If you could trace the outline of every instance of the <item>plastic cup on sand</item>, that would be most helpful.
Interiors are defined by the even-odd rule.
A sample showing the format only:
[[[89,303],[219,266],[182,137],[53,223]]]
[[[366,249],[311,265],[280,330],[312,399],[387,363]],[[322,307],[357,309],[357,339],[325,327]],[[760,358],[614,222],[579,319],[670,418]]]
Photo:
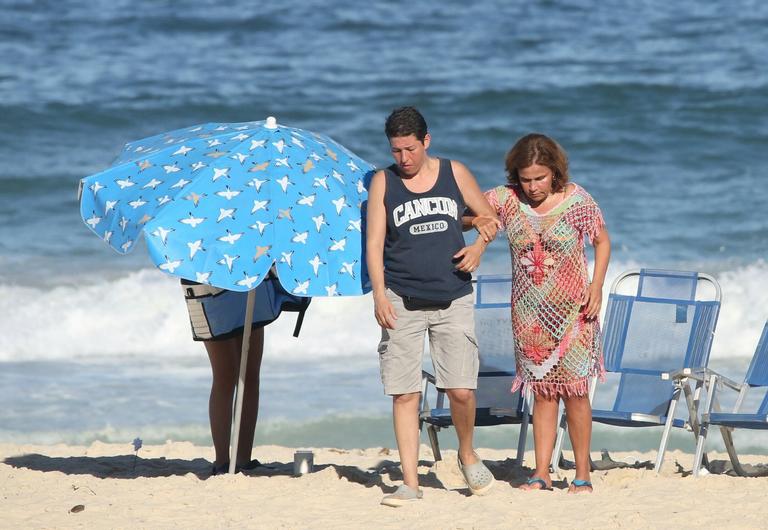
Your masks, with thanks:
[[[314,464],[314,455],[312,451],[295,451],[294,456],[293,475],[300,476],[312,472]]]

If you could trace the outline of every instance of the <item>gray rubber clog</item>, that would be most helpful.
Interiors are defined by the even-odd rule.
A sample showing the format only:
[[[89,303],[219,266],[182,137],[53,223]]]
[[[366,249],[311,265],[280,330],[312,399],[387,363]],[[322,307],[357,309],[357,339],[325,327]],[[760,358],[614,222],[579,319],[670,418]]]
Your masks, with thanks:
[[[492,474],[475,452],[476,463],[464,466],[458,456],[457,459],[459,470],[461,471],[467,485],[472,493],[476,495],[482,495],[488,492],[494,484],[495,480]]]
[[[414,490],[403,483],[394,493],[382,497],[381,505],[396,507],[402,506],[408,503],[422,499],[424,493],[420,490]]]

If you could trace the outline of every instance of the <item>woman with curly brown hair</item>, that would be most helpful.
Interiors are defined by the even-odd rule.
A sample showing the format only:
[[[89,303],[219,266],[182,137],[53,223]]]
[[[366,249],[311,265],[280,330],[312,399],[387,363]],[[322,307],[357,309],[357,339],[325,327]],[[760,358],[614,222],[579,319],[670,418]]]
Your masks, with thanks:
[[[570,182],[566,152],[552,138],[539,134],[530,134],[520,139],[506,155],[507,184],[486,192],[486,196],[497,213],[509,240],[513,275],[512,298],[512,321],[515,343],[517,374],[512,391],[522,387],[533,391],[535,404],[533,416],[536,470],[521,489],[552,489],[549,467],[556,435],[559,403],[563,399],[576,463],[576,476],[569,488],[570,493],[591,492],[589,452],[591,433],[591,407],[588,395],[590,378],[604,374],[598,318],[602,299],[602,289],[610,254],[610,242],[601,211],[591,196],[579,185]],[[590,282],[585,247],[588,238],[595,247],[594,274]]]

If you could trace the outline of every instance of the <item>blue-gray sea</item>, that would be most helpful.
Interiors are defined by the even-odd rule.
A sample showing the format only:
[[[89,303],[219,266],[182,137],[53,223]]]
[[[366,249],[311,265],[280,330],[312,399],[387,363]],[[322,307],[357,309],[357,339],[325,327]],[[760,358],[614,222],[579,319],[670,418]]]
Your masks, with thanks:
[[[463,160],[485,190],[504,182],[503,156],[517,138],[533,130],[554,136],[569,152],[573,180],[585,187],[602,207],[614,246],[608,281],[627,268],[646,267],[698,270],[714,275],[723,287],[723,305],[709,365],[741,379],[768,313],[767,280],[768,204],[768,4],[760,1],[536,1],[426,2],[390,1],[174,2],[1,0],[0,5],[0,355],[0,442],[70,443],[184,440],[210,445],[207,421],[208,361],[201,344],[192,342],[178,281],[154,269],[141,245],[128,257],[115,254],[86,228],[78,214],[77,181],[108,166],[126,142],[195,123],[261,120],[272,114],[282,123],[328,134],[374,165],[390,163],[382,121],[395,106],[417,105],[427,117],[433,139],[431,154]],[[300,339],[291,339],[292,315],[269,327],[263,369],[261,416],[255,443],[336,447],[393,446],[389,401],[383,394],[377,368],[377,331],[369,297],[313,301]],[[648,450],[658,442],[659,431],[596,427],[593,449]],[[479,429],[477,445],[513,448],[515,428]],[[481,272],[503,273],[510,267],[506,247],[500,239],[487,251]],[[743,449],[768,454],[768,440],[759,433],[739,433]],[[671,446],[693,451],[690,434],[677,433]],[[598,389],[598,400],[610,401],[611,382]]]

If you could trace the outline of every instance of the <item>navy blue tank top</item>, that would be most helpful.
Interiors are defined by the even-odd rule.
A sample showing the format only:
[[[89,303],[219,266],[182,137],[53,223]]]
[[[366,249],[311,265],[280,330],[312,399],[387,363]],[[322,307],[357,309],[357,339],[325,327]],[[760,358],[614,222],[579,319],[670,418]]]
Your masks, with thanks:
[[[439,170],[437,179],[432,189],[423,193],[414,193],[407,188],[396,172],[396,165],[385,169],[386,185],[384,200],[387,217],[387,224],[384,248],[384,273],[386,286],[399,295],[439,301],[451,301],[472,292],[471,274],[456,270],[453,255],[466,245],[463,235],[461,217],[465,209],[465,204],[453,173],[450,160],[439,159]]]

